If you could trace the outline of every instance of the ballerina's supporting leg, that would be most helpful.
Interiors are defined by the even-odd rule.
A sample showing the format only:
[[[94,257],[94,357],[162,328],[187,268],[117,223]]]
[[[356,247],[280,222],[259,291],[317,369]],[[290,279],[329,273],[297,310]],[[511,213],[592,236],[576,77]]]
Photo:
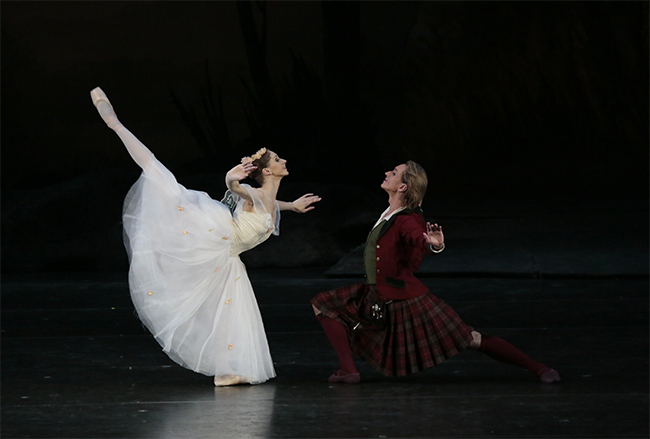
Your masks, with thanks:
[[[214,385],[218,387],[229,386],[240,384],[244,384],[245,382],[241,376],[237,375],[219,375],[214,377]]]
[[[123,142],[129,153],[137,164],[143,169],[149,164],[154,156],[148,148],[143,144],[127,129],[120,123],[110,102],[104,93],[100,88],[96,88],[91,91],[91,97],[101,117],[108,126],[115,131]]]

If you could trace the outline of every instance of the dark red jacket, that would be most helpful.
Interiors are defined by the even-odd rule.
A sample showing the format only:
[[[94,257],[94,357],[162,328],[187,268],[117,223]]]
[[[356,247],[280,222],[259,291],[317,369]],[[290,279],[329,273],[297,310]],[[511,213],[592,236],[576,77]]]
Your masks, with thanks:
[[[422,212],[419,208],[414,210],[404,210],[395,215],[383,226],[378,239],[376,249],[376,281],[379,294],[383,300],[400,299],[406,299],[421,296],[428,292],[428,288],[413,274],[418,270],[425,255],[429,252],[427,243],[423,235],[426,229]]]

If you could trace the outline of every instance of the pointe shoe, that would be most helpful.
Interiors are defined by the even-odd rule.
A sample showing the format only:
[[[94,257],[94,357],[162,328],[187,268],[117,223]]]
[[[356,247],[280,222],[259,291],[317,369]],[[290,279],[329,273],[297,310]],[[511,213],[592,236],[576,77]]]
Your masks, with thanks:
[[[101,88],[97,87],[90,92],[92,101],[107,126],[117,132],[122,126],[122,125],[119,121],[111,104],[107,97]],[[98,105],[102,102],[107,104],[110,109],[109,111],[104,105],[101,109]]]
[[[218,387],[221,386],[229,386],[239,384],[244,382],[242,377],[238,375],[219,375],[214,377],[214,385]]]
[[[341,370],[339,370],[333,374],[328,378],[328,382],[333,383],[338,383],[342,382],[348,384],[356,384],[360,382],[360,373],[346,373]]]
[[[548,384],[561,381],[561,379],[558,372],[551,368],[545,367],[538,372],[538,375],[543,383]]]
[[[102,101],[108,104],[111,108],[114,112],[114,110],[110,102],[105,94],[100,87],[97,87],[90,92],[90,93],[93,104],[97,107],[98,103]]]

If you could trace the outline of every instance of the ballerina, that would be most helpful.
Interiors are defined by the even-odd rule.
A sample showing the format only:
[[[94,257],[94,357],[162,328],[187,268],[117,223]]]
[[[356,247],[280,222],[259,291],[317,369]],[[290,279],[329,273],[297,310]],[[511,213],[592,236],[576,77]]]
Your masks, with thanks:
[[[99,87],[91,91],[92,101],[106,124],[117,133],[135,162],[142,168],[142,174],[129,191],[124,202],[123,217],[125,247],[129,257],[129,289],[138,316],[172,360],[193,371],[214,377],[214,385],[222,386],[244,383],[258,384],[276,376],[261,316],[251,283],[239,255],[267,240],[271,234],[279,235],[280,210],[304,213],[313,209],[321,197],[308,193],[292,202],[278,201],[276,197],[282,178],[288,174],[285,160],[272,151],[263,148],[231,169],[226,176],[228,205],[211,198],[207,193],[186,189],[176,181],[175,176],[155,158],[154,154],[120,123],[109,100]],[[259,189],[240,182],[249,176],[260,184]]]

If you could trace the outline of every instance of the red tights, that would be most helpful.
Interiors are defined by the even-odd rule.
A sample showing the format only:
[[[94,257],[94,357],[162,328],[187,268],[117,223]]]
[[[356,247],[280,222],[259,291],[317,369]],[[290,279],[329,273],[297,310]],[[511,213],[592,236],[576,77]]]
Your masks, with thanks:
[[[481,344],[479,349],[492,358],[502,362],[522,367],[539,376],[549,369],[545,365],[534,360],[512,345],[499,337],[491,336],[482,336]],[[331,344],[336,352],[340,362],[340,368],[342,372],[349,373],[357,373],[348,339],[347,331],[344,325],[335,320],[319,315],[318,318]]]
[[[482,336],[481,344],[479,348],[482,351],[492,358],[502,362],[519,366],[526,369],[534,374],[539,375],[542,370],[546,368],[544,364],[537,362],[509,343],[499,337],[491,336]]]
[[[318,318],[331,344],[335,350],[339,359],[341,371],[347,373],[357,373],[348,339],[347,331],[344,325],[337,321],[321,315]]]

